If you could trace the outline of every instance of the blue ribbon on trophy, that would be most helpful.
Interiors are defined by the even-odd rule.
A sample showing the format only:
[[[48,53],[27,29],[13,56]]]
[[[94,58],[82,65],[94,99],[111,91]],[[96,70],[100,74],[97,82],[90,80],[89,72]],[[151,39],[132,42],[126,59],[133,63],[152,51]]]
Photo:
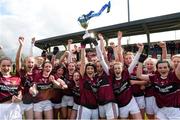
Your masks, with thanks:
[[[102,7],[96,14],[94,11],[90,11],[88,14],[84,14],[78,18],[78,20],[81,25],[85,30],[87,35],[88,35],[88,30],[87,29],[88,25],[88,21],[92,18],[95,17],[100,16],[102,12],[106,9],[107,9],[107,13],[111,12],[110,11],[111,5],[110,0],[109,2],[102,6]]]

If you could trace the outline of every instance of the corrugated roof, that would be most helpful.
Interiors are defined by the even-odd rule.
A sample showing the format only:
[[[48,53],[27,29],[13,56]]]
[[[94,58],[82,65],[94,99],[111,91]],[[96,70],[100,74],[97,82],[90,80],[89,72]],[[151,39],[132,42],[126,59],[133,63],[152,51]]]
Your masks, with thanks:
[[[89,30],[91,33],[91,31],[94,33],[101,33],[107,38],[113,38],[117,37],[117,33],[118,31],[122,31],[123,32],[123,36],[128,36],[139,35],[149,33],[154,33],[168,31],[175,30],[179,30],[180,28],[180,12],[176,13],[161,16],[148,18],[124,23],[117,24],[109,26],[102,27]],[[81,42],[82,38],[83,34],[84,36],[84,31],[80,31],[82,32],[77,32],[63,35],[52,37],[40,40],[38,40],[35,42],[35,46],[41,49],[43,49],[47,47],[57,46],[59,45],[63,45],[67,44],[67,40],[72,38],[74,43],[77,43]]]

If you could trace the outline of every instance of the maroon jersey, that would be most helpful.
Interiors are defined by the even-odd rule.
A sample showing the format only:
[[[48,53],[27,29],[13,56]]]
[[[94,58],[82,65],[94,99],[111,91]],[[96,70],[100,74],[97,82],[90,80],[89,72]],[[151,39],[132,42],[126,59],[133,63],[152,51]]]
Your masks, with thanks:
[[[35,65],[33,69],[33,74],[40,74],[42,71],[42,67],[39,67]]]
[[[80,105],[80,88],[76,86],[75,85],[72,89],[73,94],[74,102],[75,103],[79,105]]]
[[[154,89],[151,83],[149,83],[145,86],[144,95],[145,93],[145,97],[149,97],[154,96]],[[143,74],[147,74],[147,72],[145,71],[143,71]],[[149,75],[151,75],[155,74],[155,72],[153,72]]]
[[[58,88],[53,88],[52,95],[51,102],[57,104],[57,103],[61,103],[63,94],[62,91],[62,89]],[[55,80],[60,79],[59,78],[56,74],[54,75],[55,79]],[[60,78],[61,79],[63,79],[63,77]]]
[[[63,79],[66,84],[68,87],[68,88],[63,90],[63,94],[67,96],[73,96],[72,89],[70,88],[74,87],[75,84],[73,80],[72,75],[66,75],[64,79]]]
[[[137,84],[133,85],[132,86],[132,90],[134,97],[139,97],[144,95],[144,89],[143,91],[140,87],[140,85],[135,85]],[[131,80],[142,81],[136,77],[136,75],[137,67],[135,67],[133,71],[130,75],[130,80]]]
[[[115,102],[115,99],[112,87],[112,76],[108,76],[104,71],[103,74],[100,76],[96,75],[97,79],[97,83],[96,84],[98,88],[97,95],[98,104],[100,105],[104,105],[110,102]]]
[[[98,105],[96,97],[96,93],[94,92],[93,91],[92,87],[95,83],[96,85],[96,81],[95,77],[92,81],[87,75],[83,75],[85,76],[80,80],[80,101],[81,105],[86,107],[90,109],[95,109],[99,106]]]
[[[154,96],[154,89],[151,83],[147,83],[149,84],[145,86],[145,91],[144,89],[145,97],[149,97]]]
[[[133,95],[132,94],[132,89],[130,83],[130,76],[128,71],[127,70],[123,70],[122,72],[122,76],[120,77],[123,77],[119,80],[116,80],[114,76],[113,80],[112,84],[113,82],[113,88],[114,94],[116,98],[119,108],[120,107],[126,106],[130,101],[131,100]]]
[[[151,82],[154,88],[154,96],[155,96],[158,107],[162,108],[163,107],[176,107],[178,106],[178,102],[176,102],[178,99],[178,95],[177,95],[180,82],[179,82],[180,80],[176,77],[175,72],[169,72],[169,73],[166,79],[162,79],[160,76],[160,74],[156,74],[151,76],[149,76]]]
[[[175,94],[176,94],[176,98],[174,100],[175,107],[176,107],[180,108],[180,79],[177,78],[176,75],[174,77],[176,78],[175,81],[178,87],[178,89]]]
[[[33,78],[32,74],[27,74],[27,72],[23,69],[22,68],[19,72],[19,75],[21,79],[21,84],[23,88],[22,93],[23,97],[22,100],[24,104],[29,104],[33,102],[33,98],[31,94],[29,92],[29,88],[32,86]]]
[[[18,95],[18,91],[22,90],[21,89],[20,84],[21,80],[20,78],[15,76],[7,77],[6,78],[1,75],[1,72],[0,75],[0,103],[1,103],[11,100],[13,95]]]
[[[176,94],[177,96],[175,100],[174,101],[174,105],[175,103],[176,107],[180,108],[180,82],[179,85],[179,89]],[[179,79],[179,81],[180,81],[180,80]]]
[[[42,73],[38,74],[34,74],[36,75],[33,74],[33,82],[37,85],[37,90],[40,92],[34,97],[33,102],[36,103],[42,101],[51,99],[52,95],[52,89],[53,91],[52,87],[53,85],[51,81],[49,81],[49,77],[44,77],[43,78]]]

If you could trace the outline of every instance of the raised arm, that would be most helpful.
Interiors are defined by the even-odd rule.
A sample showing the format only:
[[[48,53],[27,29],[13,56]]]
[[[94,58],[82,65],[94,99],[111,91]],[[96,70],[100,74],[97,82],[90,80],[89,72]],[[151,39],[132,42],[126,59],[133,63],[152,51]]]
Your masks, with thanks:
[[[35,37],[33,37],[31,41],[30,51],[30,55],[28,56],[33,56],[33,52],[35,40]]]
[[[68,41],[68,46],[67,47],[69,52],[68,59],[68,63],[72,62],[72,54],[71,45],[73,41],[74,40],[70,39]]]
[[[138,79],[149,81],[149,75],[142,74],[143,64],[143,63],[147,57],[145,55],[141,55],[139,59],[139,61],[137,69],[137,73],[136,74],[137,78],[140,78]]]
[[[115,46],[113,49],[115,60],[115,61],[119,62],[120,60],[119,61],[118,51],[118,47]]]
[[[103,38],[102,33],[101,35],[99,32],[98,37],[100,40],[100,47],[105,60],[108,65],[109,63],[108,58],[106,52],[104,44],[104,36]]]
[[[139,43],[137,44],[138,50],[138,51],[135,56],[133,60],[129,66],[128,69],[129,73],[132,73],[133,71],[133,70],[137,64],[140,56],[143,51],[144,47],[145,46],[141,43]]]
[[[100,48],[103,54],[105,51],[104,42],[104,38],[102,34],[100,33],[99,32],[98,37],[100,41]]]
[[[159,44],[160,48],[161,46],[162,52],[162,60],[167,59],[167,50],[166,43],[161,41]]]
[[[19,46],[18,50],[16,54],[16,69],[18,72],[21,68],[21,59],[22,51],[24,43],[24,37],[19,37],[18,42],[19,40]]]
[[[62,63],[64,61],[65,57],[69,56],[70,52],[69,51],[65,51],[63,55],[60,57],[59,62],[60,63]]]
[[[119,30],[117,34],[118,38],[118,44],[117,51],[119,60],[122,64],[124,61],[123,56],[123,52],[121,44],[122,34],[124,34],[120,31]]]
[[[102,54],[102,50],[101,52],[99,45],[98,47],[98,43],[96,39],[94,39],[93,42],[94,45],[96,50],[97,56],[99,60],[101,65],[102,65],[103,70],[105,71],[108,76],[109,74],[109,68],[106,63]]]
[[[84,76],[85,70],[85,47],[86,45],[83,40],[81,43],[81,55],[80,60],[81,58],[80,63],[81,63],[80,68],[80,72],[81,76]]]

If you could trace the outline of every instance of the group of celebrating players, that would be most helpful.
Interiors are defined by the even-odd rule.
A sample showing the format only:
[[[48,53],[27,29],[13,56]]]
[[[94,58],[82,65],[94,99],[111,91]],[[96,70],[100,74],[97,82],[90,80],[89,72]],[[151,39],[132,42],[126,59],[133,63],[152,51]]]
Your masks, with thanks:
[[[94,119],[145,119],[145,114],[148,119],[180,119],[180,54],[172,55],[171,59],[167,61],[167,50],[165,41],[158,44],[162,51],[161,60],[149,57],[143,53],[144,45],[141,43],[137,44],[138,50],[135,55],[131,52],[124,50],[121,45],[122,32],[118,31],[117,35],[118,45],[115,46],[114,43],[110,46],[113,51],[110,58],[104,45],[104,39],[102,34],[98,34],[98,41],[94,38],[89,38],[82,40],[81,45],[78,49],[76,45],[72,50],[72,40],[68,40],[68,48],[58,60],[57,55],[59,51],[58,47],[55,47],[50,57],[46,54],[45,50],[41,56],[33,56],[31,49],[31,54],[22,61],[22,54],[24,43],[24,38],[19,36],[19,47],[16,56],[16,73],[12,75],[12,62],[10,58],[6,57],[1,57],[0,62],[0,117],[5,120],[16,119]],[[95,51],[85,52],[86,46],[89,43],[94,45]],[[35,41],[35,37],[32,40],[32,48]]]

